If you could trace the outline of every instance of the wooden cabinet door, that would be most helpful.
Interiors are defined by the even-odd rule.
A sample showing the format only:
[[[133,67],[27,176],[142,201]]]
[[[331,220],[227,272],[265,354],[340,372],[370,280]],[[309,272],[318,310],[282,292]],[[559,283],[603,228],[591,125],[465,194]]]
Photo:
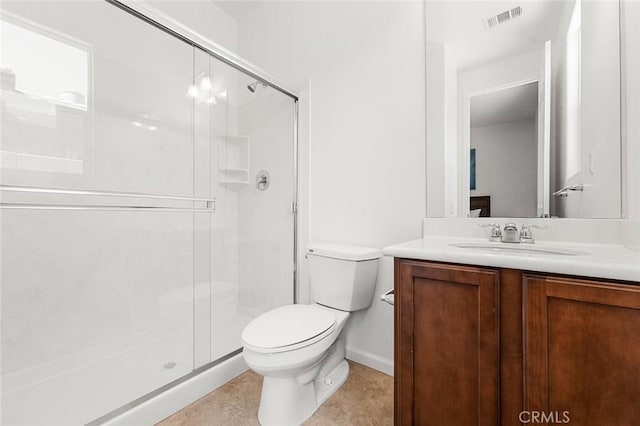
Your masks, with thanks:
[[[561,423],[567,419],[571,425],[638,425],[640,421],[640,286],[613,284],[565,278],[525,276],[523,302],[525,377],[525,411],[543,413],[554,418],[543,423]]]
[[[395,425],[495,425],[499,423],[499,314],[498,310],[499,272],[491,269],[395,259]]]

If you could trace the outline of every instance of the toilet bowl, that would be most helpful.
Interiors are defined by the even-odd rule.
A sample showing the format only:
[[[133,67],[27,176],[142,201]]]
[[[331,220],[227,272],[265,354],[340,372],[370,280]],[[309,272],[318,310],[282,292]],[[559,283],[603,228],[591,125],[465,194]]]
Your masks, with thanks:
[[[339,337],[350,313],[335,310],[319,305],[288,305],[269,312],[251,322],[242,334],[245,361],[249,367],[257,373],[264,376],[261,401],[258,415],[261,425],[296,425],[308,418],[327,397],[345,381],[348,374],[348,366],[344,358],[344,340]],[[340,364],[345,364],[339,369]]]
[[[310,305],[299,304],[283,306],[265,313],[251,321],[242,333],[243,355],[248,366],[257,373],[264,376],[258,419],[262,425],[299,425],[311,416],[315,410],[347,380],[349,369],[345,356],[344,327],[351,312],[368,308],[373,298],[380,252],[376,249],[320,243],[307,246],[310,281],[313,297],[317,303]]]

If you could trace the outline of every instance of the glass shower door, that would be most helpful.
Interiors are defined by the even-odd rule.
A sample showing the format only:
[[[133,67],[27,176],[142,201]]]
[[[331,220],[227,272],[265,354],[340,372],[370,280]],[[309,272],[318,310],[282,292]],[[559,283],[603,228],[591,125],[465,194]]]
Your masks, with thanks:
[[[210,117],[212,154],[217,159],[213,164],[213,186],[216,197],[216,213],[214,217],[212,245],[213,273],[211,292],[211,357],[215,360],[241,348],[240,333],[252,318],[273,308],[293,303],[294,263],[294,214],[292,208],[295,191],[294,127],[295,105],[294,99],[213,58],[211,62],[212,83],[222,95],[218,97]]]
[[[204,305],[193,301],[210,287],[211,186],[208,141],[208,114],[190,93],[197,77],[195,63],[207,54],[105,2],[8,2],[2,2],[2,56],[1,231],[2,424],[83,424],[96,419],[193,371],[202,350],[194,344],[196,311]]]

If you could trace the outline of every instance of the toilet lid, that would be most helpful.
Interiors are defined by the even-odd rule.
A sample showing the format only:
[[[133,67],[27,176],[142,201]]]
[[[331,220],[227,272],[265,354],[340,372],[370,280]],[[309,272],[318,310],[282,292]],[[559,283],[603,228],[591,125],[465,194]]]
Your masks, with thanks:
[[[295,304],[276,308],[257,317],[246,326],[242,334],[242,342],[256,348],[275,349],[295,345],[314,338],[332,329],[336,323],[335,315],[329,311],[310,305]]]

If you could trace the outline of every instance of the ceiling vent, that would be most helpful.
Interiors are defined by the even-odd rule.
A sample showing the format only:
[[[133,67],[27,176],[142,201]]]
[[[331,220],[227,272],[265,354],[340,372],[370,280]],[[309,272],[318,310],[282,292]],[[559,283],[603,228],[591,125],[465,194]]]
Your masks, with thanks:
[[[517,6],[517,7],[510,9],[493,16],[487,18],[483,20],[485,27],[489,29],[505,23],[522,15],[523,11],[522,6]]]

